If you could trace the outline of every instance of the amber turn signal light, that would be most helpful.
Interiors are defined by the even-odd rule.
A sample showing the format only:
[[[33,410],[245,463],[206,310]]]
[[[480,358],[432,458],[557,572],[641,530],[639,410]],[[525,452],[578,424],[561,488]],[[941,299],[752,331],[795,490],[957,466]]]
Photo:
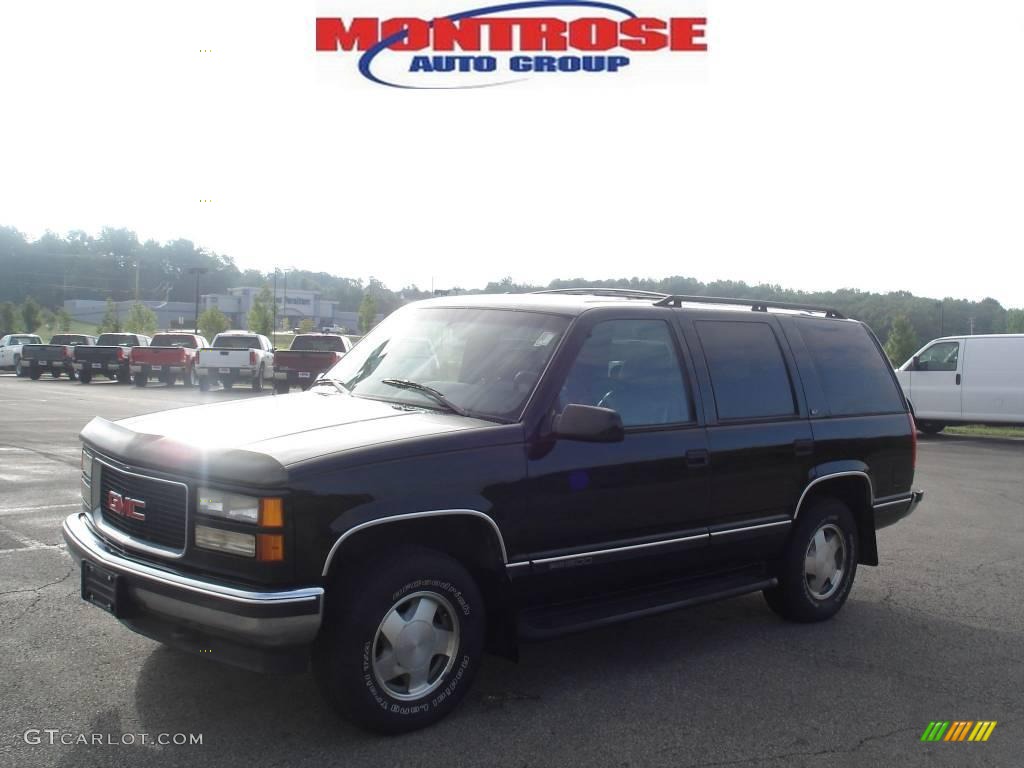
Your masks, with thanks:
[[[278,562],[284,560],[284,549],[283,536],[279,534],[259,534],[257,537],[257,560],[263,562]]]
[[[261,498],[259,501],[259,511],[258,522],[259,526],[271,528],[283,526],[283,500],[280,498]]]

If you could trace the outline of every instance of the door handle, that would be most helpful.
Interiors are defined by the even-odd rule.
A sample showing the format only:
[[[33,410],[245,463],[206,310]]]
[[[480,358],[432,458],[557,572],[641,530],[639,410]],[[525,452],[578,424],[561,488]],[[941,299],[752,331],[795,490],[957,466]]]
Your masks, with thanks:
[[[694,468],[705,467],[710,464],[710,455],[708,450],[704,449],[693,449],[686,452],[686,463],[688,468]]]
[[[814,441],[811,439],[796,439],[793,444],[795,456],[808,456],[812,454],[814,449]]]
[[[957,373],[955,379],[956,386],[961,384],[961,374]]]

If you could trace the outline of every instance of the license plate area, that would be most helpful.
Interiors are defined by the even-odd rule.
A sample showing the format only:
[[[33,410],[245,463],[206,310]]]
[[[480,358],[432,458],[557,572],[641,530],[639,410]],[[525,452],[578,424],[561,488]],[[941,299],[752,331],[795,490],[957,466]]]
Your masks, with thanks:
[[[124,596],[124,582],[120,575],[83,559],[81,566],[81,593],[82,599],[117,617],[125,615],[126,603]]]
[[[218,372],[222,374],[227,374],[231,372],[231,368],[226,368],[222,367],[218,369]]]
[[[93,368],[98,369],[102,368],[103,363],[95,363],[95,362],[91,364]]]
[[[307,379],[310,378],[311,374],[310,372],[299,372],[298,375],[299,378]]]
[[[154,371],[161,371],[162,369],[162,365],[152,365],[151,368]]]

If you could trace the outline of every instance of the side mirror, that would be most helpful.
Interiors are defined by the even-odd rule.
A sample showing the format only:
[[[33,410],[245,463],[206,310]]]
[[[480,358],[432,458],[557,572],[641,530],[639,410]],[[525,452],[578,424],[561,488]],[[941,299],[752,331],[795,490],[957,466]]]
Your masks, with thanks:
[[[916,355],[912,357],[912,365],[911,370],[916,371],[921,370],[920,356]]]
[[[570,404],[554,419],[554,435],[559,438],[587,442],[621,442],[624,438],[624,428],[621,416],[617,411],[606,408],[576,404]]]

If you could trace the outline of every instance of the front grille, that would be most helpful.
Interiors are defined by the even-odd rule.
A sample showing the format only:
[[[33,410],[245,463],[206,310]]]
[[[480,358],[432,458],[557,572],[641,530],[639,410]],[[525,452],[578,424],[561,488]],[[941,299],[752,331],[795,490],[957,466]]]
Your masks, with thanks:
[[[134,475],[103,465],[100,474],[100,504],[103,521],[111,527],[139,540],[178,550],[184,550],[187,536],[187,491],[185,485]],[[144,521],[122,516],[110,510],[109,501],[111,491],[125,498],[144,502]]]

